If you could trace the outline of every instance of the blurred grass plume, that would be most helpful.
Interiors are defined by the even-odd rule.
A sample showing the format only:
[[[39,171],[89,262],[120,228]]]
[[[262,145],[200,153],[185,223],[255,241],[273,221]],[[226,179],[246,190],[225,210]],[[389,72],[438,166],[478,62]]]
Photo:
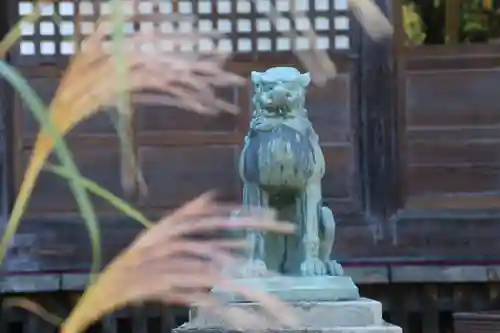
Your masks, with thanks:
[[[247,245],[245,241],[231,240],[223,237],[203,240],[191,236],[232,229],[256,229],[268,232],[290,233],[294,231],[294,226],[289,223],[276,221],[274,212],[264,210],[241,217],[231,216],[232,211],[242,209],[237,206],[229,206],[217,204],[212,200],[212,194],[208,193],[186,204],[145,231],[111,263],[106,268],[95,283],[89,286],[72,313],[62,325],[62,333],[81,333],[92,323],[98,320],[103,316],[128,304],[154,300],[166,303],[200,307],[216,312],[231,324],[239,329],[256,327],[257,323],[265,323],[264,327],[287,326],[295,326],[299,324],[296,315],[290,307],[273,296],[245,288],[232,282],[230,278],[223,273],[226,266],[238,265],[245,260],[233,251]],[[216,300],[209,290],[216,285],[232,292],[241,294],[249,300],[258,303],[264,311],[261,315],[234,308],[230,311],[231,315],[224,311],[226,305]]]

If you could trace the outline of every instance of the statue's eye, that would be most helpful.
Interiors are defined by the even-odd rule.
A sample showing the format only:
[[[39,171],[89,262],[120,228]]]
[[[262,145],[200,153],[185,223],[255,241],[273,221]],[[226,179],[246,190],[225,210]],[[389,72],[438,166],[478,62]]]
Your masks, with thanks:
[[[272,85],[264,83],[261,86],[261,91],[266,91],[271,90],[269,89],[273,86]]]

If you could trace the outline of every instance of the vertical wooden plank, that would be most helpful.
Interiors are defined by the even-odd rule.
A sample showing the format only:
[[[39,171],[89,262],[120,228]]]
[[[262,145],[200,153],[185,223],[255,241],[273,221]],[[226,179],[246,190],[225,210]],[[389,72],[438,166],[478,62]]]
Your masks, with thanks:
[[[438,300],[439,304],[439,308],[442,310],[451,312],[455,312],[455,308],[453,292],[454,291],[453,286],[452,284],[443,284],[439,286],[438,294],[439,294]]]
[[[407,325],[405,333],[423,333],[422,322],[422,305],[420,297],[422,286],[421,284],[411,284],[406,287],[404,293],[405,297],[407,317],[405,320],[406,325]]]
[[[490,283],[486,286],[488,286],[489,306],[487,306],[491,309],[496,309],[500,308],[500,284],[498,283]]]
[[[457,44],[459,41],[460,17],[461,15],[461,0],[446,0],[445,7],[445,44]]]
[[[1,316],[0,314],[0,332],[3,332],[10,333],[7,331],[8,327],[8,322],[6,317],[3,313]]]
[[[471,310],[471,301],[468,296],[466,292],[466,289],[463,284],[456,284],[454,287],[454,297],[453,295],[455,306],[455,311],[458,312],[466,312]]]
[[[404,28],[402,5],[404,0],[393,0],[392,16],[393,22],[395,28],[394,33],[392,47],[393,60],[392,64],[394,69],[392,79],[394,83],[391,87],[393,92],[393,96],[392,100],[393,106],[391,114],[390,126],[388,128],[389,133],[391,133],[389,147],[390,155],[388,167],[389,179],[388,177],[389,199],[386,208],[386,216],[388,217],[395,214],[404,203],[404,198],[406,194],[407,182],[404,168],[406,155],[402,147],[405,147],[406,141],[405,129],[406,125],[406,115],[405,111],[406,99],[406,86],[405,69],[406,61],[403,55],[407,38]],[[392,228],[393,243],[397,241],[397,219],[393,219],[389,221]]]
[[[376,295],[375,299],[380,302],[382,303],[383,317],[387,322],[392,322],[391,313],[391,311],[393,307],[392,300],[391,295],[392,297],[390,290],[392,286],[386,285],[374,285],[372,291],[373,295]]]
[[[394,163],[386,159],[391,157],[390,151],[393,133],[392,126],[394,81],[392,64],[394,59],[392,44],[392,38],[381,41],[374,41],[359,29],[356,30],[360,34],[354,37],[361,40],[359,45],[360,61],[360,72],[358,77],[362,78],[360,85],[360,112],[361,150],[363,158],[361,169],[362,182],[365,187],[365,202],[368,218],[377,234],[378,238],[383,238],[385,232],[392,229],[384,228],[386,212],[391,193],[390,181],[390,169]],[[375,0],[376,5],[390,18],[392,10],[391,5],[392,1],[384,0]]]
[[[16,1],[10,0],[5,0],[0,3],[0,38],[4,39],[3,38],[8,32],[10,27],[17,21],[17,17],[12,15],[14,11],[13,12],[13,7],[15,7],[16,3]]]
[[[103,333],[118,333],[117,320],[117,318],[113,314],[105,317],[103,320],[102,326],[104,331]]]
[[[171,308],[171,309],[175,323],[175,327],[182,325],[187,322],[189,321],[189,308],[181,307],[182,308],[177,307],[175,308]]]
[[[440,322],[440,328],[442,333],[453,333],[453,315],[454,311],[453,292],[453,284],[440,284],[438,291],[438,307],[441,315]]]
[[[422,296],[423,314],[423,331],[426,333],[439,333],[439,318],[438,295],[438,289],[436,285],[432,284],[426,284],[423,288]]]
[[[132,311],[132,333],[148,333],[147,322],[148,317],[147,319],[148,314],[146,310],[146,306],[143,304],[141,305],[133,306]]]
[[[25,310],[17,308],[12,308],[12,307],[4,310],[6,315],[6,325],[5,325],[7,333],[12,333],[12,330],[19,332],[21,332],[25,331],[26,322],[25,317]]]
[[[409,322],[408,299],[408,291],[411,290],[412,285],[397,284],[399,285],[393,285],[390,292],[392,294],[391,301],[391,323],[401,327],[404,332],[408,332],[409,328]]]
[[[8,309],[4,309],[2,305],[3,299],[4,298],[0,298],[0,332],[3,332],[10,333],[7,331],[8,327]]]
[[[164,333],[170,333],[176,326],[174,315],[170,307],[166,306],[167,305],[162,305],[160,309],[161,327],[161,332]]]
[[[117,332],[122,333],[132,333],[133,325],[132,327],[131,313],[131,309],[129,308],[123,308],[113,313],[113,317],[115,318],[116,322]]]
[[[35,314],[27,313],[25,319],[26,317],[26,319],[23,324],[23,333],[52,333],[56,329],[55,328],[52,324],[48,323],[44,320]]]
[[[469,296],[472,300],[472,311],[485,311],[490,310],[489,305],[489,289],[487,284],[468,284],[469,290]]]

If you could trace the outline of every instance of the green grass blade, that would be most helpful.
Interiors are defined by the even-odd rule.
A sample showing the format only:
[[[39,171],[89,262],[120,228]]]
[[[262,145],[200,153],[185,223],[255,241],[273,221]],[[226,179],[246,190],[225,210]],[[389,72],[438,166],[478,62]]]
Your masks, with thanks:
[[[56,174],[68,180],[72,180],[77,182],[84,187],[89,191],[96,195],[101,197],[125,214],[130,217],[142,224],[144,227],[148,228],[153,224],[139,211],[122,199],[98,184],[91,180],[82,176],[77,179],[72,179],[73,175],[64,168],[59,166],[48,164],[45,167],[46,170]]]
[[[122,156],[122,177],[130,176],[134,176],[134,183],[136,182],[137,174],[131,175],[126,173],[125,170],[129,170],[130,165],[135,167],[135,161],[131,161],[135,156],[130,130],[130,120],[133,114],[130,92],[130,80],[128,70],[124,59],[124,55],[126,43],[125,26],[125,14],[122,6],[121,0],[111,0],[111,7],[112,29],[111,33],[112,49],[117,77],[118,93],[116,106],[118,111],[117,116],[113,123],[120,139],[120,149]],[[121,183],[125,186],[125,180]],[[136,169],[131,171],[137,172]]]

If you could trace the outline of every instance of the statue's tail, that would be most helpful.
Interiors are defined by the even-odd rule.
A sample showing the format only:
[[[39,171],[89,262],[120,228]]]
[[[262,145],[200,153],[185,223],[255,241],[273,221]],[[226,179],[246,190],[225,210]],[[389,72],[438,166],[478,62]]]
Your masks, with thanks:
[[[327,206],[322,206],[320,209],[320,228],[322,231],[322,238],[321,247],[320,251],[323,258],[323,260],[330,260],[330,256],[334,243],[335,237],[335,233],[336,225],[333,213]]]

